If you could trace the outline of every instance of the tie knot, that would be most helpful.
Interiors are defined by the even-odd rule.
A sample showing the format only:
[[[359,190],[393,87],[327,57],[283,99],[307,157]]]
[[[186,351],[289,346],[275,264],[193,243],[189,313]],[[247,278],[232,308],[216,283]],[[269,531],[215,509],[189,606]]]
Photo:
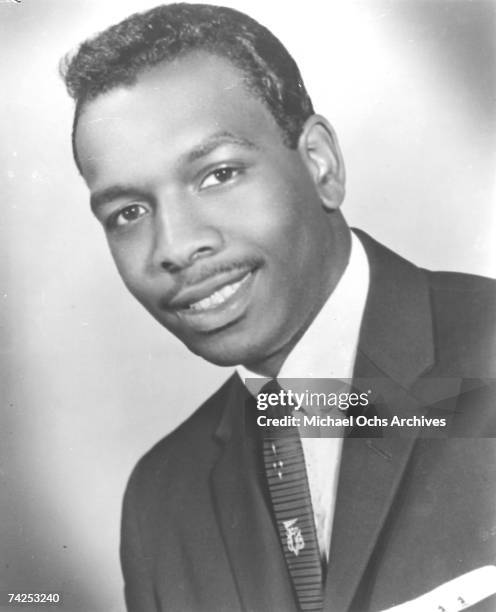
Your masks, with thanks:
[[[280,418],[291,415],[294,409],[290,394],[289,394],[281,387],[276,379],[270,379],[260,390],[257,395],[258,398],[262,399],[267,408],[267,416],[275,418]]]
[[[260,390],[260,393],[274,393],[278,394],[282,389],[277,379],[271,379],[267,382],[266,382]]]

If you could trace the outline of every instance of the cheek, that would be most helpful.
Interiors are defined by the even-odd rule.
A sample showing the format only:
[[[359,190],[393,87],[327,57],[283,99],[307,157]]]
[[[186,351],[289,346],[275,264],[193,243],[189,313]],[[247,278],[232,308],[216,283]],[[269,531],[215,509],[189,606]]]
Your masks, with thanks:
[[[236,194],[236,199],[229,208],[230,214],[224,216],[222,224],[233,242],[239,240],[246,240],[257,246],[262,251],[284,261],[294,251],[293,247],[300,241],[304,233],[304,224],[309,222],[305,217],[305,205],[303,196],[289,184],[280,184],[275,180],[267,180],[259,184],[251,186]]]
[[[306,266],[315,245],[312,229],[309,225],[309,219],[301,214],[305,206],[305,202],[292,199],[285,199],[282,207],[275,211],[266,224],[262,224],[258,229],[258,235],[263,242],[263,246],[270,256],[270,260],[278,266],[281,280],[294,282],[294,277],[299,274]]]
[[[137,245],[130,241],[125,242],[108,239],[108,243],[113,260],[122,279],[127,288],[137,297],[144,288],[144,270],[145,262],[143,250]]]

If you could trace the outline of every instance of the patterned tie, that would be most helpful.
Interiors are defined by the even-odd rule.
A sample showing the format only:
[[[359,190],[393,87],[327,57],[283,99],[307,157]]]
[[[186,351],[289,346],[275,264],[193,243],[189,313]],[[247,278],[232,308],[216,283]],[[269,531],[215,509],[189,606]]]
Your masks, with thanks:
[[[315,528],[311,498],[307,477],[303,451],[298,430],[295,426],[263,427],[263,449],[265,470],[273,509],[286,561],[301,610],[314,612],[321,611],[323,607],[323,595],[322,568]],[[291,407],[280,405],[269,406],[267,416],[278,418],[291,413]],[[276,381],[272,380],[263,387],[260,392],[280,394],[281,388]]]

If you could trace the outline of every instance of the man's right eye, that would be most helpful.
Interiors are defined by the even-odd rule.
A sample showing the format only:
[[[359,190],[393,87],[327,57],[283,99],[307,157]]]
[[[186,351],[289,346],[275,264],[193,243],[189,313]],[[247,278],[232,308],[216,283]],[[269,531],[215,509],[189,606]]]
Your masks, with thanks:
[[[144,206],[140,204],[132,204],[117,212],[111,217],[110,221],[110,225],[118,227],[127,225],[136,221],[141,217],[148,213],[148,209]]]

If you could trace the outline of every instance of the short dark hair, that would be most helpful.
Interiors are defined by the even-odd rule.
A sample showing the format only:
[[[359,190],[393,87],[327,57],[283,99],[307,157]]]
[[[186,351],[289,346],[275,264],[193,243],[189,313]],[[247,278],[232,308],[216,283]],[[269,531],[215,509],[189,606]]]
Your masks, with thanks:
[[[314,111],[296,63],[281,42],[266,28],[245,14],[226,7],[198,4],[175,3],[160,6],[142,13],[137,13],[82,43],[73,56],[68,55],[61,62],[60,70],[69,94],[77,101],[73,126],[73,149],[76,162],[79,166],[74,144],[75,130],[80,113],[85,103],[116,87],[133,85],[142,72],[162,62],[169,61],[194,50],[204,50],[227,59],[244,73],[248,90],[266,105],[281,129],[285,145],[295,149],[304,123]]]

